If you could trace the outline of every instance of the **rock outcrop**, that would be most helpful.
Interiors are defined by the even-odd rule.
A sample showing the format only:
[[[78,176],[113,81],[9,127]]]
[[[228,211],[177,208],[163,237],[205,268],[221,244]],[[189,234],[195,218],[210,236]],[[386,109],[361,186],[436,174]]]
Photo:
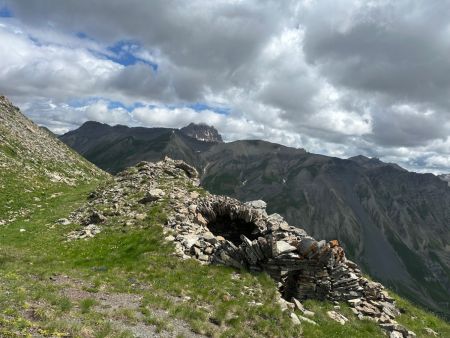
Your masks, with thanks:
[[[131,226],[134,219],[142,219],[142,207],[163,201],[167,215],[164,226],[167,241],[173,242],[176,254],[183,259],[193,258],[204,264],[222,264],[239,269],[266,272],[278,283],[280,294],[291,306],[301,307],[300,301],[307,299],[329,300],[348,303],[358,318],[373,320],[395,337],[411,337],[416,336],[394,320],[401,313],[382,285],[365,278],[356,264],[346,258],[345,253],[337,240],[327,241],[317,241],[301,229],[291,226],[278,214],[267,215],[265,201],[255,201],[244,203],[232,198],[210,194],[198,189],[198,175],[195,169],[183,162],[167,158],[159,163],[142,162],[116,176],[114,183],[91,194],[89,203],[70,216],[71,221],[81,225],[80,230],[69,234],[69,239],[94,237],[101,229],[101,224],[108,217],[126,216],[125,226]],[[334,311],[329,316],[345,325],[345,317]],[[297,317],[292,320],[301,320]]]
[[[186,135],[194,138],[200,141],[209,142],[219,143],[223,142],[222,137],[219,133],[215,127],[204,124],[200,124],[190,123],[189,125],[180,129],[180,131]]]

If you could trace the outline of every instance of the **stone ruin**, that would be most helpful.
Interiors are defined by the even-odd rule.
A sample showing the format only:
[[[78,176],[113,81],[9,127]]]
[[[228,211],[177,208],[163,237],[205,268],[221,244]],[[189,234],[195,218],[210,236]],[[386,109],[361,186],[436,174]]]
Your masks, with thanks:
[[[295,305],[303,311],[300,301],[307,299],[327,300],[337,302],[346,302],[360,319],[369,319],[375,321],[393,337],[412,337],[416,335],[397,323],[394,318],[401,313],[393,300],[380,284],[363,277],[357,265],[346,258],[344,251],[337,240],[328,241],[318,241],[311,237],[302,229],[290,226],[279,214],[267,215],[265,202],[260,200],[243,203],[233,198],[208,194],[201,196],[198,192],[187,189],[185,185],[175,183],[169,186],[160,184],[158,182],[181,178],[190,182],[191,186],[198,185],[198,173],[194,168],[181,161],[175,161],[167,158],[159,163],[142,162],[134,168],[120,173],[115,179],[117,185],[108,191],[96,192],[97,197],[90,201],[92,207],[100,203],[113,203],[115,216],[121,213],[130,217],[138,218],[139,214],[133,216],[133,204],[157,203],[159,199],[166,199],[169,204],[168,210],[169,216],[165,226],[166,240],[174,242],[177,255],[184,259],[191,258],[197,259],[203,264],[219,264],[252,271],[266,272],[277,282],[281,296],[291,305]],[[84,211],[73,214],[71,220],[81,223],[87,219],[92,220],[92,209],[88,206]],[[127,199],[129,189],[144,191],[146,196],[135,201]],[[345,322],[346,318],[332,310],[329,316],[336,320]],[[70,233],[68,238],[85,238],[86,232]],[[148,182],[145,186],[140,182]],[[309,320],[303,316],[301,320]]]
[[[389,324],[400,312],[381,284],[370,281],[363,277],[357,265],[346,258],[342,248],[337,241],[317,241],[306,234],[304,230],[290,226],[277,214],[267,215],[264,201],[242,203],[229,197],[209,195],[198,200],[196,205],[190,204],[187,209],[194,212],[194,219],[199,225],[195,231],[177,236],[174,240],[179,243],[178,248],[185,255],[199,259],[204,262],[215,263],[253,271],[264,271],[277,281],[283,298],[289,301],[294,298],[298,300],[313,299],[336,301],[344,301],[350,304],[359,318],[370,318],[382,324]],[[173,219],[168,225],[175,229],[181,224]]]

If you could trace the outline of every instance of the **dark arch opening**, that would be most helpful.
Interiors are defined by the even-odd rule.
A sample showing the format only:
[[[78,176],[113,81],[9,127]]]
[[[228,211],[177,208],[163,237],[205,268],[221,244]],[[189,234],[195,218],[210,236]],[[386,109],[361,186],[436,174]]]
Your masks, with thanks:
[[[224,216],[217,216],[213,221],[208,222],[207,226],[210,231],[216,236],[221,236],[233,243],[234,245],[239,246],[242,242],[240,236],[242,235],[246,236],[249,240],[254,240],[258,238],[259,230],[257,226],[253,223],[240,219],[236,219],[232,220],[230,217]]]

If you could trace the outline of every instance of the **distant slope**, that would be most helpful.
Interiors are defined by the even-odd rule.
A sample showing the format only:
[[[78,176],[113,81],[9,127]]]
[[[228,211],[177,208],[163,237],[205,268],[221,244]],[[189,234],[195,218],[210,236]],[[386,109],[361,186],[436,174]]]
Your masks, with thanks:
[[[202,173],[202,184],[213,193],[226,194],[244,200],[262,199],[268,201],[268,211],[281,213],[289,223],[303,228],[314,237],[328,239],[338,238],[350,256],[364,267],[365,271],[402,294],[449,317],[450,281],[450,187],[434,175],[411,173],[395,164],[385,163],[379,160],[358,156],[347,160],[309,153],[302,149],[291,148],[263,141],[239,141],[228,143],[215,143],[201,142],[185,135],[177,129],[112,127],[89,123],[79,129],[62,136],[61,139],[102,168],[114,172],[143,160],[154,161],[168,155],[174,158],[184,160],[198,168]],[[88,129],[95,125],[95,130]]]
[[[203,185],[213,192],[226,194],[247,200],[260,198],[267,201],[269,210],[284,215],[289,222],[303,228],[313,236],[327,239],[338,238],[343,244],[348,254],[365,268],[370,275],[382,281],[401,293],[439,312],[449,314],[450,285],[449,280],[450,254],[448,244],[450,240],[450,187],[433,175],[411,173],[396,166],[378,163],[374,165],[361,165],[357,162],[307,153],[294,149],[272,145],[261,142],[256,149],[246,141],[240,141],[213,148],[203,156],[209,161],[203,176]]]
[[[112,127],[108,125],[95,122],[87,122],[78,129],[65,134],[60,137],[62,141],[74,149],[101,168],[112,173],[116,173],[143,160],[154,161],[159,160],[168,155],[175,159],[181,159],[191,163],[198,163],[200,160],[198,154],[210,148],[214,143],[200,141],[186,135],[178,129],[164,128],[130,128],[119,125]]]
[[[45,129],[39,127],[28,119],[10,102],[4,97],[0,95],[0,223],[7,224],[16,218],[19,213],[31,213],[33,206],[39,205],[38,200],[30,201],[29,192],[40,192],[44,194],[46,190],[56,190],[60,187],[86,185],[108,175],[87,161],[60,141]]]

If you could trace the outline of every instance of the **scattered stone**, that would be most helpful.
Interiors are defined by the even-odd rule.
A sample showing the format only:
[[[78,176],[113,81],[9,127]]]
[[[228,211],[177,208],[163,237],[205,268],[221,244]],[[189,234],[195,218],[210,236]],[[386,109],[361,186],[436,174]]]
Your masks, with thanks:
[[[134,217],[135,219],[141,221],[145,219],[146,218],[146,214],[136,214]]]
[[[143,204],[150,203],[158,200],[165,196],[165,192],[163,190],[159,189],[152,189],[147,192],[147,193],[139,202]]]
[[[68,235],[68,239],[71,240],[82,239],[86,239],[94,237],[97,234],[101,232],[101,228],[98,226],[94,224],[90,224],[79,230],[70,232]]]
[[[437,336],[438,336],[438,333],[432,329],[428,327],[425,327],[424,330],[428,335]]]
[[[305,322],[313,325],[317,325],[318,324],[314,321],[310,319],[303,316],[298,316],[298,318],[299,318],[301,322]]]
[[[343,325],[349,320],[346,317],[339,313],[335,311],[327,311],[327,315],[332,319],[336,321],[342,325]]]
[[[60,218],[62,219],[58,219],[56,223],[57,223],[64,226],[67,225],[71,224],[71,222],[66,218]]]
[[[290,314],[290,318],[291,318],[293,324],[296,325],[300,325],[301,323],[300,319],[299,318],[295,313],[291,312]]]
[[[389,338],[402,338],[404,337],[402,333],[398,331],[393,331],[391,332],[390,333]]]

